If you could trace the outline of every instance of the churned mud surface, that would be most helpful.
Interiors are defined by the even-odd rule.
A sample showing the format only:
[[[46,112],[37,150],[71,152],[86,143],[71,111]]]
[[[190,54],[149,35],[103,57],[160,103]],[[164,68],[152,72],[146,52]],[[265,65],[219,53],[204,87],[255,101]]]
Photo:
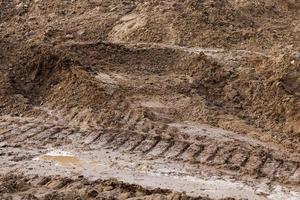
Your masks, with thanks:
[[[243,1],[235,0],[198,0],[128,1],[122,0],[64,1],[0,0],[0,199],[205,199],[300,199],[300,2],[296,0]]]

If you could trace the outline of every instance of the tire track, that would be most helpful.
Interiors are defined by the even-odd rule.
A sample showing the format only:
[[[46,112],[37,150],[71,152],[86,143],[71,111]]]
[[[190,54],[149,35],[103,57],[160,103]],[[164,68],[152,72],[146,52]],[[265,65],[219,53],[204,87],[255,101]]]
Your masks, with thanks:
[[[99,130],[77,130],[73,128],[49,123],[45,124],[31,121],[19,123],[14,123],[17,119],[8,121],[2,120],[2,128],[6,130],[0,136],[0,141],[23,145],[33,141],[35,145],[39,145],[55,143],[62,144],[67,141],[74,146],[82,145],[91,149],[104,148],[125,153],[134,154],[142,159],[146,157],[153,159],[157,159],[161,158],[191,164],[198,164],[213,168],[228,170],[237,174],[244,173],[260,177],[267,177],[271,180],[286,180],[286,182],[299,183],[300,179],[299,161],[291,160],[287,154],[285,157],[280,158],[273,155],[272,151],[263,147],[258,148],[241,142],[235,142],[231,146],[216,140],[187,141],[171,138],[167,138],[162,135],[156,135],[126,131],[111,130],[107,129]]]

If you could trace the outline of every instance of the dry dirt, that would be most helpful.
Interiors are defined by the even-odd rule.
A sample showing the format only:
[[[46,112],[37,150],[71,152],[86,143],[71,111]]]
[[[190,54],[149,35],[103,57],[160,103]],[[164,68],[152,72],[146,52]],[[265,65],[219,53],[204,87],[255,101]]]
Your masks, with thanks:
[[[300,199],[300,0],[294,0],[133,0],[91,0],[87,1],[71,0],[40,1],[36,0],[0,0],[0,199],[202,199]]]

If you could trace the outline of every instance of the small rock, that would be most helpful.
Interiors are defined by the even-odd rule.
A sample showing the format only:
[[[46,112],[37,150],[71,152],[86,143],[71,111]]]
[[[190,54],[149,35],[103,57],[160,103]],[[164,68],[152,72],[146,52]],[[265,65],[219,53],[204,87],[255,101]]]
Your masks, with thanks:
[[[105,187],[103,190],[106,191],[110,191],[114,189],[114,187],[110,186]]]
[[[98,196],[98,192],[96,190],[92,190],[88,192],[88,197],[90,197],[94,198]]]
[[[121,194],[120,194],[117,199],[124,200],[122,199],[126,200],[124,199],[129,199],[130,197],[130,193],[126,192]]]
[[[33,16],[31,16],[27,19],[31,20],[35,20],[37,18]]]
[[[294,60],[299,61],[300,59],[300,52],[297,51],[292,54],[293,61],[296,61]]]
[[[51,178],[47,177],[43,177],[39,178],[39,179],[37,183],[37,185],[42,186],[40,185],[44,185],[51,181]]]
[[[80,36],[83,36],[85,34],[85,30],[80,30],[76,33]]]
[[[73,39],[75,37],[71,34],[67,34],[66,37],[66,39]]]

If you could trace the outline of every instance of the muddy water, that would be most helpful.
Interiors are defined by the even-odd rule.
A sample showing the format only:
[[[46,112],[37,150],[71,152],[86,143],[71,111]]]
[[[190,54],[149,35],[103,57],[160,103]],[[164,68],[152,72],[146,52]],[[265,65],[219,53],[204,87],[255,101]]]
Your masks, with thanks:
[[[81,166],[83,163],[83,161],[78,158],[74,156],[69,153],[60,151],[53,151],[39,157],[38,159],[48,161],[52,161],[57,163],[58,165],[63,166]]]
[[[234,180],[223,177],[214,176],[212,177],[194,175],[189,175],[184,167],[176,164],[168,163],[168,164],[156,162],[156,163],[145,161],[135,163],[131,159],[125,158],[116,154],[108,154],[100,150],[96,152],[88,152],[80,154],[71,152],[57,150],[53,150],[45,154],[39,156],[38,158],[34,159],[39,165],[45,163],[52,162],[60,170],[68,172],[79,173],[91,179],[103,179],[116,178],[122,181],[141,185],[145,187],[155,188],[160,187],[160,188],[169,189],[181,192],[185,192],[189,195],[194,196],[208,196],[212,198],[218,199],[227,197],[231,197],[239,199],[270,199],[274,200],[289,199],[293,200],[300,199],[300,193],[293,192],[279,186],[272,187],[260,182],[256,185],[250,185]],[[48,165],[48,171],[55,170],[56,169],[51,169]]]

